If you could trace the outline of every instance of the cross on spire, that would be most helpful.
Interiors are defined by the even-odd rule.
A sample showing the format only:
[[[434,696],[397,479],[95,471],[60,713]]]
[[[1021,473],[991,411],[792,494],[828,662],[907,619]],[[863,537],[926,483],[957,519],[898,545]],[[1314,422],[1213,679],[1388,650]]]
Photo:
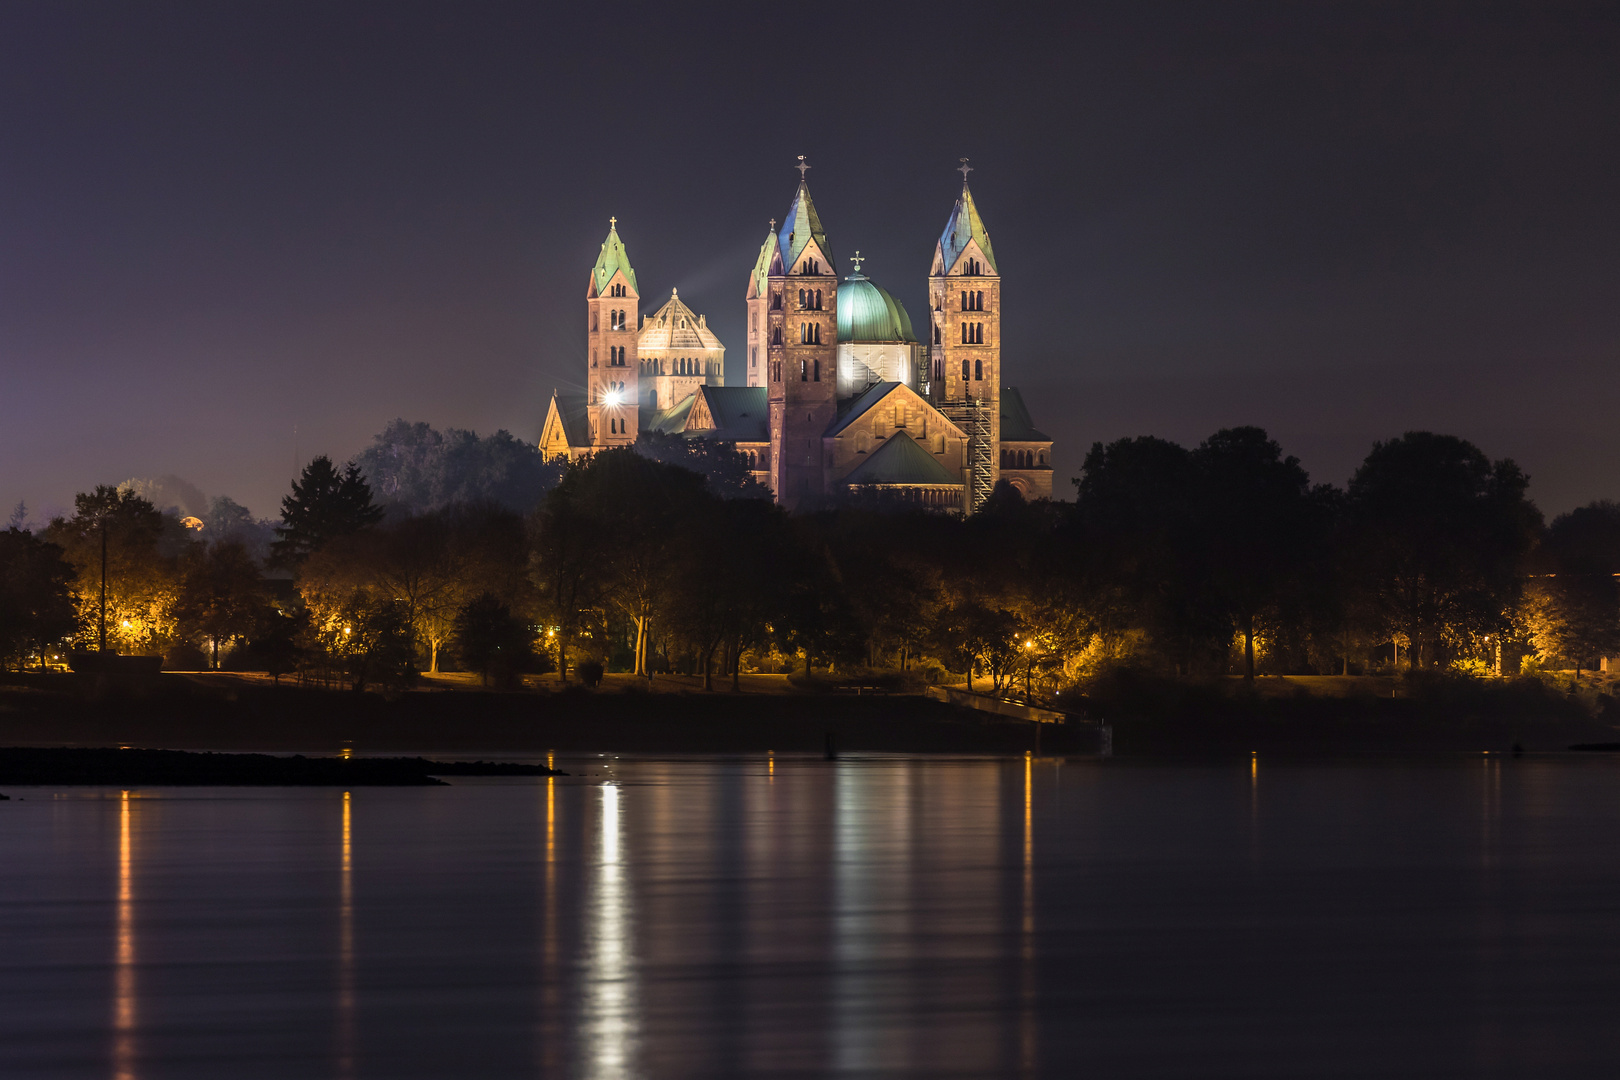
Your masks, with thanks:
[[[967,184],[968,173],[973,171],[973,167],[968,164],[969,159],[965,157],[959,159],[961,163],[957,171],[963,174],[965,188]]]
[[[769,227],[770,231],[775,232],[775,221],[774,216],[770,221]]]
[[[610,217],[610,230],[616,229],[616,216],[614,217]]]
[[[850,260],[854,265],[855,273],[859,275],[862,262],[867,261],[860,254],[858,249]]]
[[[795,166],[801,173],[801,183],[804,181],[806,172],[812,167],[807,164],[805,155],[798,155],[799,164]]]

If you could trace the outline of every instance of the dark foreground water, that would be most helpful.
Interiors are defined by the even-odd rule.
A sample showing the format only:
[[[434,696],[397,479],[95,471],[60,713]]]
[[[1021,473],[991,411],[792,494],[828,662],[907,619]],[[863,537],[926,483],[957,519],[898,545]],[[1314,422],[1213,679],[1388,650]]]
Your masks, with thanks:
[[[590,775],[554,780],[465,781],[438,790],[14,789],[0,808],[0,1078],[969,1076],[973,1077],[1620,1076],[1620,761],[1479,758],[1288,764],[1181,765],[1007,760],[570,760],[558,764]]]

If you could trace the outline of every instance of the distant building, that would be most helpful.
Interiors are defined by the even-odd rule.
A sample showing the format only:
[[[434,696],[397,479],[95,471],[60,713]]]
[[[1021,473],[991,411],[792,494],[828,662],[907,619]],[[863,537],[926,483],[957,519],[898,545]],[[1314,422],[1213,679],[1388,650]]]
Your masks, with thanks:
[[[801,158],[801,180],[781,228],[773,221],[747,283],[746,387],[724,386],[724,345],[674,291],[661,309],[642,319],[635,275],[613,220],[587,284],[587,378],[584,396],[553,394],[539,443],[547,456],[577,459],[604,447],[629,444],[641,430],[733,442],[781,504],[794,508],[840,492],[875,489],[928,508],[971,512],[1004,477],[1028,498],[1052,497],[1051,440],[1036,428],[1019,391],[1002,383],[1000,275],[990,240],[966,181],[937,243],[928,276],[929,315],[921,341],[903,304],[863,273],[858,252],[852,273],[838,280],[829,243],[807,188]]]

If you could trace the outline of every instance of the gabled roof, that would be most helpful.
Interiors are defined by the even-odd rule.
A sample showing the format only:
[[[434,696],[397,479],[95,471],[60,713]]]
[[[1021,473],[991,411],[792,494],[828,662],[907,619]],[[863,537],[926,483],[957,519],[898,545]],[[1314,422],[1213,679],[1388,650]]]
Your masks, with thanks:
[[[890,393],[904,385],[894,381],[877,382],[854,399],[844,413],[838,417],[834,424],[825,434],[829,436],[836,435],[877,404]]]
[[[634,271],[628,259],[627,251],[616,231],[616,225],[610,225],[610,231],[602,246],[601,251],[592,271],[594,294],[601,295],[617,271],[623,272],[632,290],[639,293]]]
[[[770,269],[772,251],[777,242],[776,234],[769,230],[756,260],[751,276],[752,291],[755,296],[766,296],[768,274]]]
[[[1000,393],[1000,440],[1005,441],[1024,441],[1049,442],[1051,438],[1033,427],[1032,419],[1019,390],[1015,387],[1003,386]]]
[[[962,486],[962,478],[951,473],[935,456],[919,445],[905,431],[897,431],[886,439],[883,445],[840,481],[848,485],[870,484],[899,485]]]
[[[940,272],[948,274],[956,264],[971,239],[978,243],[992,272],[999,273],[988,234],[974,202],[969,188],[964,181],[962,194],[955,204],[939,243],[943,266]]]
[[[589,445],[588,403],[584,395],[563,395],[555,393],[549,404],[546,421],[542,428],[542,444],[554,414],[562,427],[564,436],[570,448],[582,448]]]
[[[696,393],[702,396],[704,406],[713,427],[687,430],[686,435],[711,440],[753,443],[769,441],[769,410],[766,387],[716,386],[703,386]]]
[[[656,312],[646,317],[638,336],[638,354],[645,357],[652,353],[670,349],[699,351],[706,350],[724,350],[724,346],[708,327],[704,318],[691,310],[678,296],[678,291],[672,290],[671,298]]]
[[[813,239],[831,266],[832,259],[829,244],[805,182],[802,178],[786,218],[779,231],[779,244],[785,270],[791,270],[795,262]]]
[[[651,416],[643,426],[643,430],[664,434],[674,434],[684,430],[688,417],[696,401],[696,393],[690,393],[685,398],[666,409]]]

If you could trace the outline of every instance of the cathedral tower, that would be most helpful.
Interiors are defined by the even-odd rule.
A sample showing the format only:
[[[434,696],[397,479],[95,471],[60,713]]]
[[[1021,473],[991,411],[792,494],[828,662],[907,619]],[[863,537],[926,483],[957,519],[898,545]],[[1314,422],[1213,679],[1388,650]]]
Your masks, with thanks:
[[[968,499],[970,511],[983,504],[999,477],[1001,372],[999,274],[988,235],[966,181],[971,168],[962,158],[963,187],[934,253],[928,284],[931,324],[930,366],[927,389],[932,403],[969,433]]]
[[[613,218],[599,257],[591,271],[588,290],[587,409],[590,447],[597,448],[630,444],[637,436],[639,425],[639,399],[637,342],[639,325],[639,296],[635,275]]]
[[[792,510],[826,489],[823,437],[836,418],[837,336],[837,276],[829,245],[803,176],[809,167],[800,156],[801,180],[786,219],[776,235],[765,276],[763,361],[765,368],[771,439],[771,480],[776,501]],[[750,319],[756,314],[756,299],[749,299]],[[757,291],[757,279],[750,283],[750,297]]]

